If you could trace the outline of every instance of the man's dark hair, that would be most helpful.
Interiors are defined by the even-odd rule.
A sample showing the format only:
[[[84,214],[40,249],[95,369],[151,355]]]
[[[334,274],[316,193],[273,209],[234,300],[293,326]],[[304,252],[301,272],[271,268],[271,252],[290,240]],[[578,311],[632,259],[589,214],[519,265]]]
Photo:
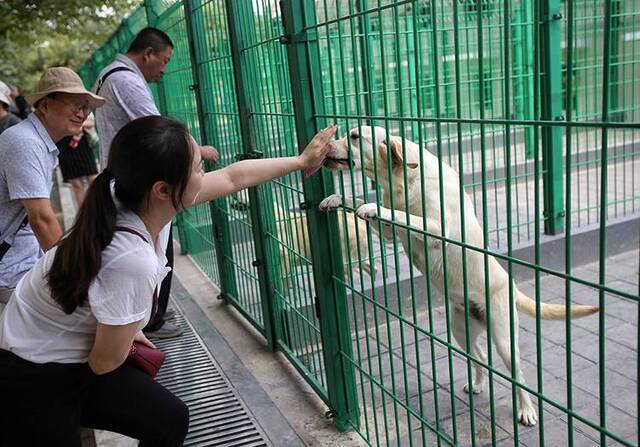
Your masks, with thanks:
[[[155,53],[161,52],[168,47],[174,48],[173,43],[167,34],[160,30],[152,27],[148,27],[143,29],[138,33],[133,41],[129,46],[128,53],[137,54],[143,51],[147,48],[151,47]]]

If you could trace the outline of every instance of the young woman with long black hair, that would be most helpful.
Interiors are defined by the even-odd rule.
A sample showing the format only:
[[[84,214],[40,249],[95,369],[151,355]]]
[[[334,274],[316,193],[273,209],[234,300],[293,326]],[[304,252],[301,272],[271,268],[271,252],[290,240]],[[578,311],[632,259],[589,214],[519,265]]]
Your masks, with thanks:
[[[188,429],[188,410],[180,400],[143,372],[125,363],[133,340],[153,346],[140,331],[150,318],[154,292],[168,272],[164,251],[172,218],[181,210],[270,180],[300,169],[312,170],[320,165],[327,152],[336,128],[332,126],[319,133],[299,156],[258,160],[245,160],[206,174],[201,170],[201,151],[182,123],[165,117],[152,116],[134,120],[122,128],[113,141],[108,166],[93,182],[71,231],[22,278],[0,320],[0,445],[80,446],[79,427],[84,426],[109,430],[139,439],[144,446],[181,446]]]

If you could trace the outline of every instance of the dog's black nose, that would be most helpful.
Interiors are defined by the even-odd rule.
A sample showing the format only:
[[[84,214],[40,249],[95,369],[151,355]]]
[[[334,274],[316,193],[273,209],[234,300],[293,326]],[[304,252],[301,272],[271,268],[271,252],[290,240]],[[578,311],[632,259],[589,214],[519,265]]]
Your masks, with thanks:
[[[359,134],[357,130],[356,132],[355,130],[350,133],[350,138],[353,139],[357,139],[359,138]]]

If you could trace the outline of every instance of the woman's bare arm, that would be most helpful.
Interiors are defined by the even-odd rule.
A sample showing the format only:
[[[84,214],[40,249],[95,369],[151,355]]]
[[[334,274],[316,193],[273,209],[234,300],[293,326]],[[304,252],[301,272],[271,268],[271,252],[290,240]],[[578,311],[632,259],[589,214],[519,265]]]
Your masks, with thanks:
[[[281,177],[297,170],[307,169],[321,163],[330,149],[329,144],[337,130],[337,126],[330,126],[317,134],[301,154],[297,156],[254,160],[246,160],[234,163],[222,169],[206,173],[203,179],[202,187],[195,204],[207,202],[226,195]]]

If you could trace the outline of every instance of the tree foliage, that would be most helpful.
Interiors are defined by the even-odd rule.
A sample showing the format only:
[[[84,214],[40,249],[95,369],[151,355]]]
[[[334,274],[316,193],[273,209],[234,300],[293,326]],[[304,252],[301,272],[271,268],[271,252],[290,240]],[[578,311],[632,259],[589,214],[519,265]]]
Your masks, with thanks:
[[[43,71],[49,66],[66,66],[76,69],[101,45],[117,27],[123,17],[139,4],[139,0],[0,0],[0,17],[4,17],[0,24],[0,79],[8,83],[20,85],[25,93],[34,88]]]

